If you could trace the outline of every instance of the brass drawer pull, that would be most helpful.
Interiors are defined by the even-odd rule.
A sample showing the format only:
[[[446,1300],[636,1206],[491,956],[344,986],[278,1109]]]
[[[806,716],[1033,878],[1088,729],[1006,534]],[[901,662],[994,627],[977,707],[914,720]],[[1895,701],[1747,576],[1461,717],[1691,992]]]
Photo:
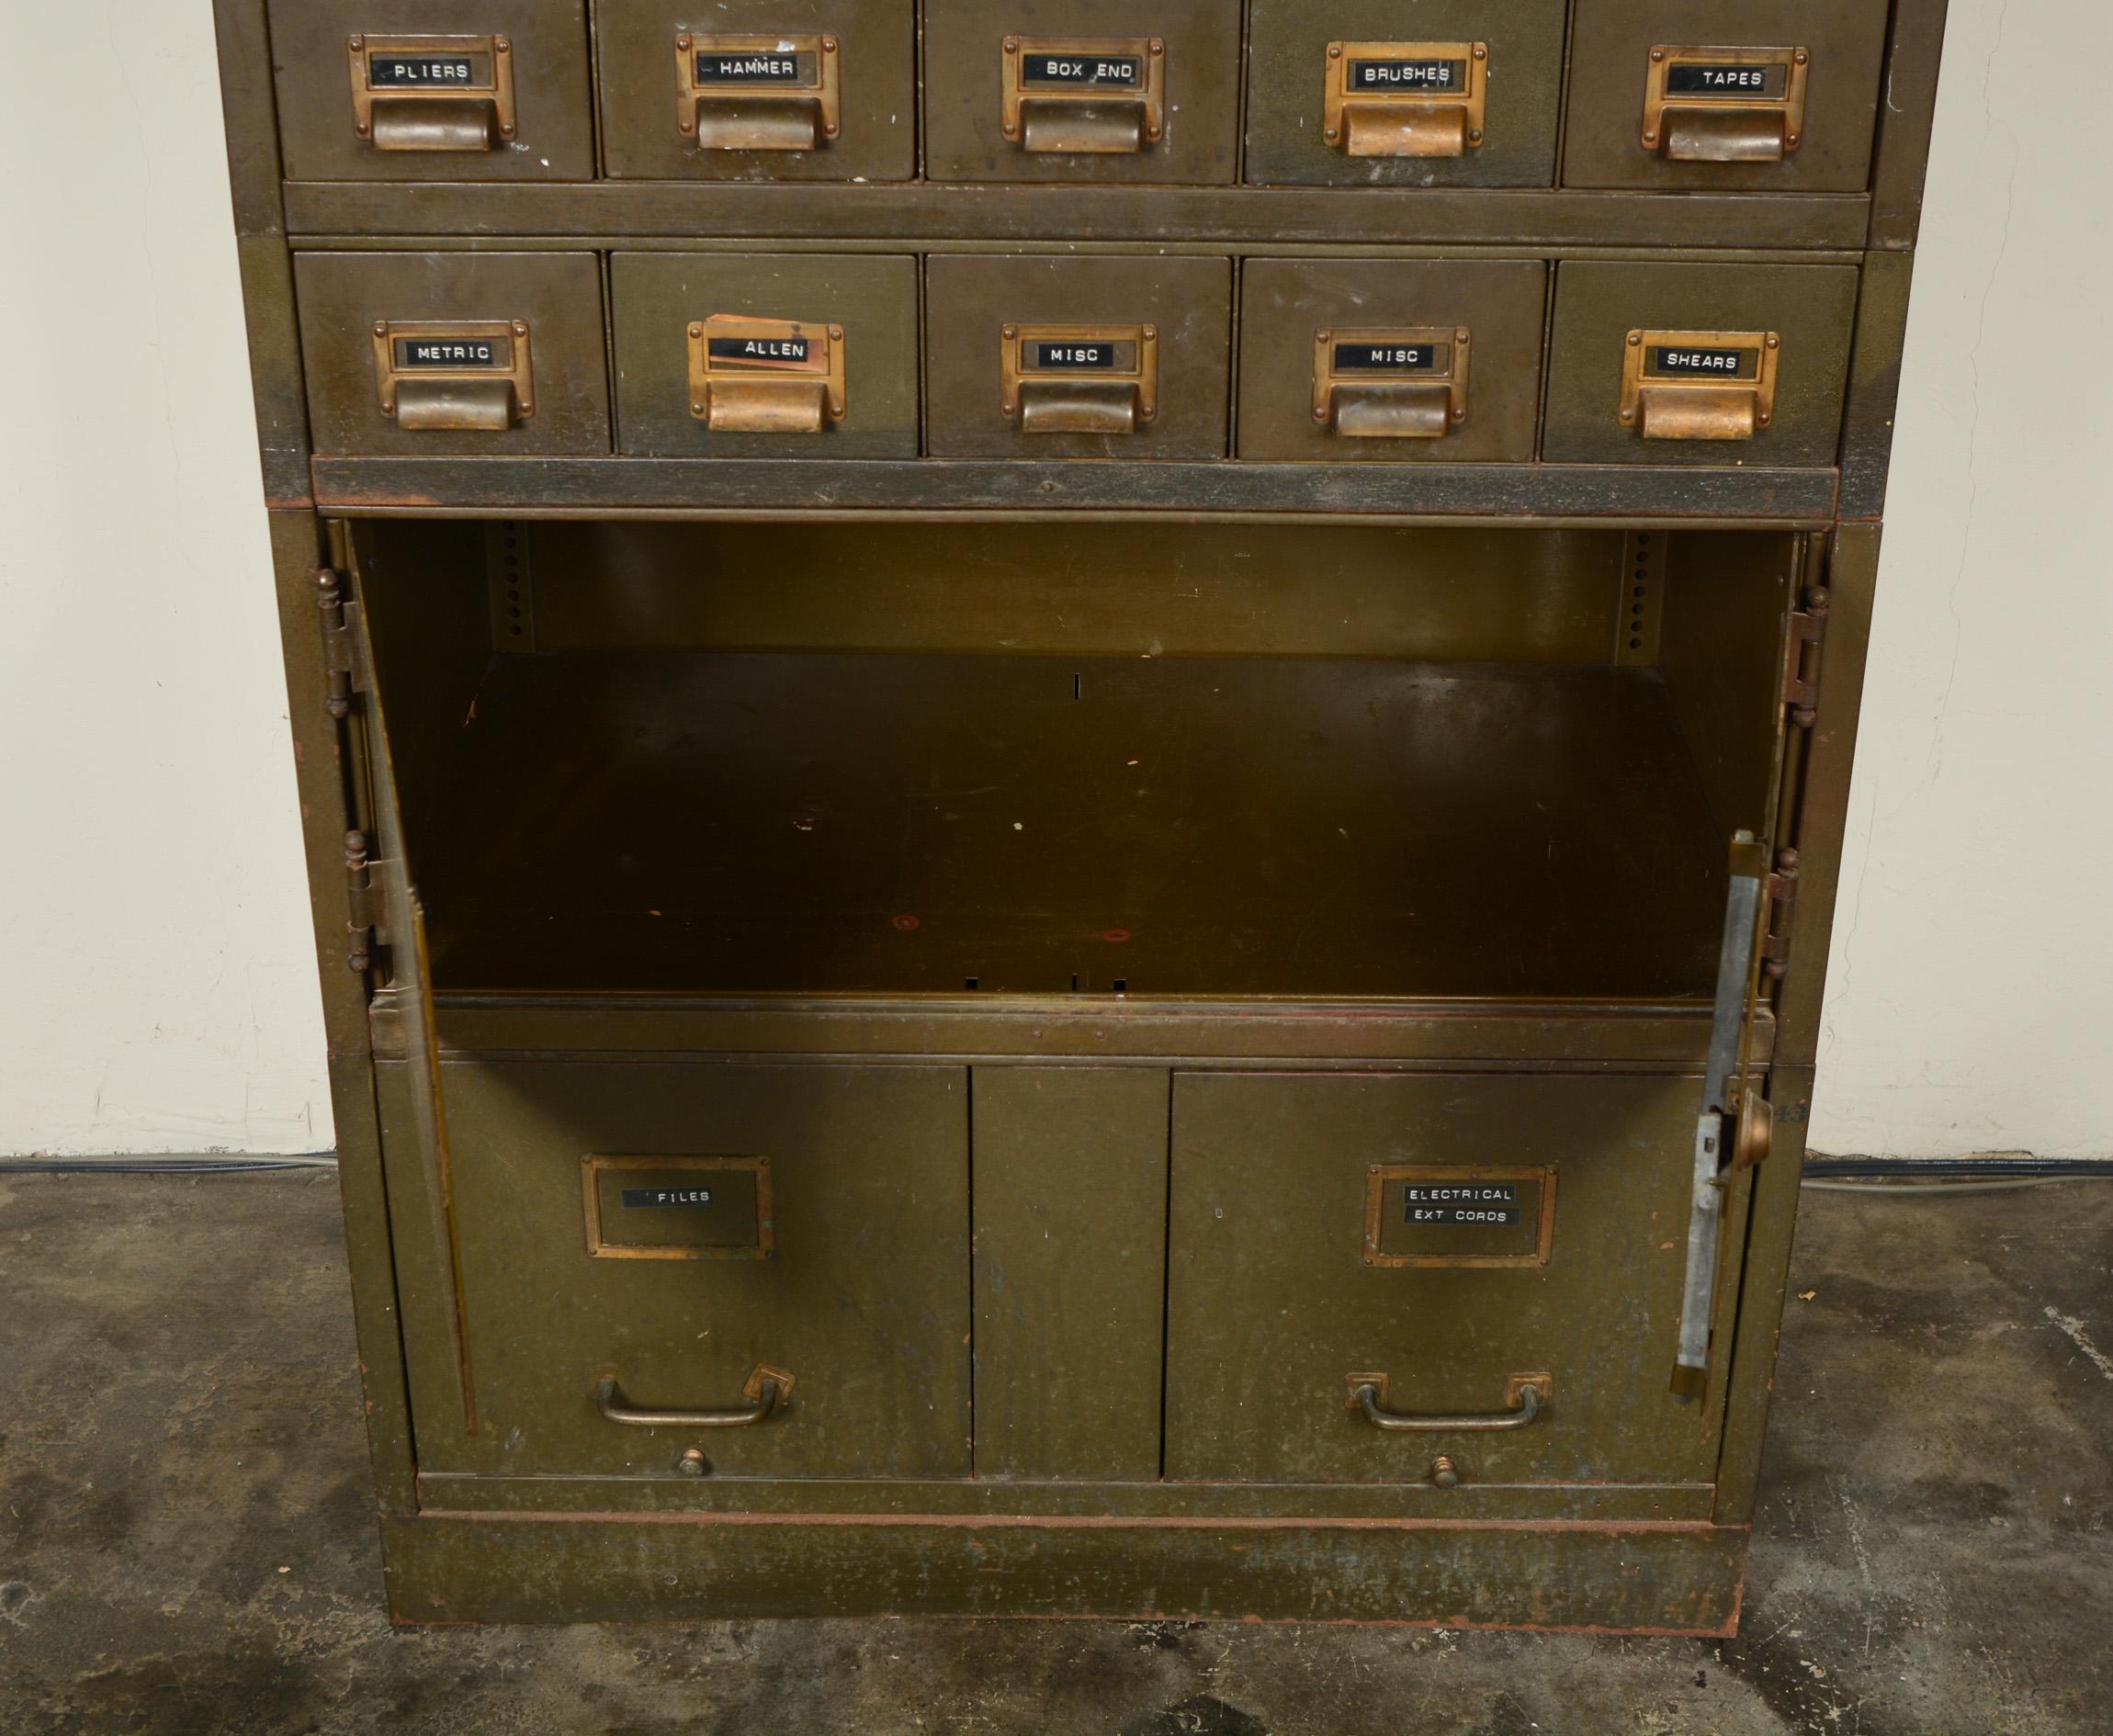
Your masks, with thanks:
[[[1005,326],[1001,364],[1001,410],[1023,434],[1129,436],[1157,418],[1158,384],[1158,333],[1154,325],[1112,327]]]
[[[382,321],[373,324],[372,338],[379,409],[401,428],[410,432],[445,431],[504,434],[534,414],[533,377],[528,325],[525,321]]]
[[[1388,1377],[1384,1374],[1352,1374],[1345,1378],[1349,1409],[1362,1412],[1367,1420],[1382,1431],[1423,1433],[1499,1432],[1522,1429],[1534,1422],[1544,1406],[1553,1381],[1546,1373],[1514,1374],[1507,1384],[1508,1411],[1484,1415],[1408,1415],[1388,1410]]]
[[[840,45],[836,36],[698,35],[684,30],[675,38],[678,92],[678,130],[705,151],[803,152],[826,148],[842,131]]]
[[[795,1382],[791,1373],[761,1364],[751,1374],[742,1391],[749,1403],[740,1408],[698,1412],[654,1411],[634,1407],[626,1400],[615,1375],[603,1376],[596,1389],[597,1410],[609,1422],[634,1427],[724,1428],[753,1426],[767,1420],[788,1399]]]
[[[1002,136],[1028,153],[1139,154],[1156,146],[1165,133],[1165,42],[1159,39],[1127,40],[1030,39],[1008,36],[1003,44]]]
[[[1323,135],[1326,143],[1353,157],[1458,157],[1481,146],[1485,138],[1488,49],[1486,43],[1338,42],[1329,43]]]
[[[506,37],[435,36],[380,37],[355,34],[348,40],[356,133],[376,151],[484,152],[503,150],[515,139],[517,125],[511,40]]]
[[[1316,335],[1313,413],[1316,423],[1341,437],[1354,439],[1441,439],[1465,421],[1470,333],[1449,327],[1441,329],[1322,330]]]
[[[1802,141],[1811,54],[1803,48],[1720,48],[1660,46],[1651,49],[1641,137],[1644,149],[1672,161],[1738,163],[1781,161],[1797,151]]]

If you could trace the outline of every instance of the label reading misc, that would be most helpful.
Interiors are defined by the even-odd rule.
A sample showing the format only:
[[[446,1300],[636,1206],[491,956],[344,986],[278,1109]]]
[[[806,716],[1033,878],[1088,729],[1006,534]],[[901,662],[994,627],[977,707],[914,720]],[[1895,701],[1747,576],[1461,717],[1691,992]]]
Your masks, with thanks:
[[[654,1210],[710,1207],[714,1202],[714,1191],[708,1188],[626,1188],[621,1190],[621,1204],[625,1210]]]
[[[707,354],[710,361],[762,366],[807,366],[812,359],[812,344],[807,337],[762,338],[758,337],[714,337],[707,340]]]
[[[474,368],[504,366],[509,355],[503,344],[492,339],[458,339],[422,338],[398,340],[396,362],[400,368]]]
[[[1114,371],[1118,366],[1117,344],[1109,341],[1069,340],[1066,341],[1037,341],[1029,345],[1029,366],[1036,371]]]
[[[1758,350],[1735,348],[1655,345],[1649,353],[1650,369],[1654,374],[1684,378],[1753,378],[1758,374]]]
[[[1033,87],[1140,90],[1147,88],[1145,59],[1138,55],[1111,55],[1038,51],[1022,54],[1020,76],[1023,85]]]
[[[377,52],[369,56],[367,82],[370,88],[401,90],[435,89],[439,90],[489,88],[490,81],[481,65],[482,57],[450,54],[409,54]]]
[[[1718,63],[1689,62],[1673,63],[1667,69],[1666,88],[1667,95],[1692,97],[1771,100],[1782,97],[1787,90],[1788,68],[1782,63]]]
[[[1437,371],[1441,363],[1441,345],[1430,343],[1350,342],[1336,344],[1333,352],[1333,367],[1337,373],[1356,372],[1407,373]]]
[[[793,52],[751,51],[701,51],[696,56],[694,79],[698,85],[721,85],[800,87],[815,83],[807,56]]]
[[[1410,95],[1464,92],[1467,87],[1467,62],[1453,60],[1373,59],[1350,62],[1348,86],[1352,94],[1398,94]]]
[[[1410,1184],[1404,1188],[1404,1221],[1407,1224],[1430,1226],[1485,1225],[1517,1225],[1521,1220],[1516,1186],[1508,1184],[1473,1184],[1452,1185]]]

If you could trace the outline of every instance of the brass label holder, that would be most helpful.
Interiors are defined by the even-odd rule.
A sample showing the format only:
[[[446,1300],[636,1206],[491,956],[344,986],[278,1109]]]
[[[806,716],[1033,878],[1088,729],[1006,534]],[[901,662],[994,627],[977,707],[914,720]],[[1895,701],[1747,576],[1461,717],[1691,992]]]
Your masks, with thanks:
[[[582,1206],[587,1254],[597,1258],[695,1260],[714,1258],[762,1260],[772,1257],[774,1248],[774,1213],[771,1161],[768,1157],[632,1157],[590,1155],[582,1160]],[[740,1213],[743,1239],[723,1245],[634,1241],[612,1236],[605,1210],[605,1181],[613,1177],[617,1182],[620,1214],[636,1205],[649,1206],[649,1220],[663,1212],[709,1212],[719,1206],[720,1178],[739,1177],[743,1195],[753,1186],[753,1223]],[[653,1196],[643,1201],[629,1198],[634,1192]],[[643,1184],[636,1189],[620,1185],[627,1181]],[[790,1377],[780,1377],[789,1392]]]
[[[1548,1266],[1553,1254],[1557,1175],[1554,1166],[1475,1167],[1449,1165],[1409,1166],[1374,1165],[1368,1167],[1362,1262],[1366,1267],[1390,1268],[1536,1268]],[[1416,1253],[1391,1252],[1386,1233],[1389,1189],[1400,1183],[1406,1203],[1417,1189],[1430,1192],[1433,1198],[1418,1228],[1427,1233],[1452,1233],[1453,1238],[1486,1235],[1492,1230],[1525,1231],[1524,1246],[1499,1253],[1482,1253],[1459,1246]],[[1536,1200],[1530,1215],[1520,1197],[1522,1189],[1532,1189]]]
[[[1001,411],[1026,434],[1127,435],[1155,420],[1158,411],[1158,336],[1156,326],[1007,325],[1001,335]]]
[[[1673,161],[1731,163],[1779,162],[1800,148],[1803,136],[1810,54],[1805,48],[1733,48],[1659,45],[1650,51],[1641,135],[1643,149]]]
[[[1313,413],[1315,423],[1341,437],[1365,439],[1441,438],[1466,420],[1471,338],[1467,329],[1444,328],[1328,329],[1316,332],[1315,343]]]
[[[517,136],[517,118],[511,39],[505,36],[353,34],[347,42],[356,134],[378,151],[486,152],[502,149]]]
[[[1781,339],[1774,333],[1677,332],[1638,330],[1627,333],[1620,408],[1620,421],[1646,439],[1734,441],[1753,439],[1773,423]]]
[[[1354,157],[1456,157],[1480,146],[1486,138],[1488,51],[1486,43],[1336,42],[1328,44],[1323,141]]]
[[[1137,154],[1159,143],[1166,130],[1166,45],[1158,38],[1125,39],[1034,39],[1007,36],[1002,43],[1003,138],[1030,153]]]
[[[715,433],[820,434],[848,414],[846,336],[842,326],[731,315],[715,315],[688,326],[688,375],[691,415]]]
[[[704,34],[684,31],[674,37],[679,131],[706,151],[805,152],[823,148],[842,133],[840,39],[832,35]]]
[[[379,400],[382,413],[406,431],[505,432],[534,414],[533,374],[529,326],[525,321],[378,321],[371,327]]]

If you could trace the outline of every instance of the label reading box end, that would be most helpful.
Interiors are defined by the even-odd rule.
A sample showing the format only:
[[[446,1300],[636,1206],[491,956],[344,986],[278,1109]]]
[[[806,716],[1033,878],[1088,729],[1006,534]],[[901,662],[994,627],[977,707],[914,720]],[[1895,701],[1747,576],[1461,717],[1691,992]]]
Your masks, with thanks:
[[[1022,56],[1021,80],[1028,87],[1141,90],[1147,86],[1143,57],[1133,55],[1109,55],[1038,51]]]

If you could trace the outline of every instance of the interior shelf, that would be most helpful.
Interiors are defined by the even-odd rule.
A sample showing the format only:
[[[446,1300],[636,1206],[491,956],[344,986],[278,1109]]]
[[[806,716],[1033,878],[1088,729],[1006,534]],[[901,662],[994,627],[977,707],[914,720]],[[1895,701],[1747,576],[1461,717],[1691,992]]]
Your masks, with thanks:
[[[1724,840],[1665,682],[1655,668],[1282,658],[1050,657],[627,650],[500,656],[489,662],[469,717],[439,751],[411,825],[440,989],[456,992],[790,994],[1079,993],[1189,998],[1708,1000],[1725,886]]]

